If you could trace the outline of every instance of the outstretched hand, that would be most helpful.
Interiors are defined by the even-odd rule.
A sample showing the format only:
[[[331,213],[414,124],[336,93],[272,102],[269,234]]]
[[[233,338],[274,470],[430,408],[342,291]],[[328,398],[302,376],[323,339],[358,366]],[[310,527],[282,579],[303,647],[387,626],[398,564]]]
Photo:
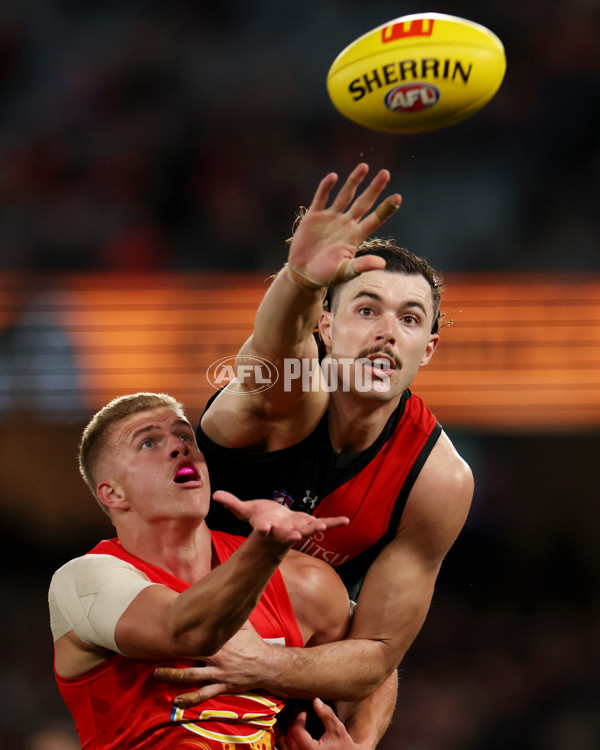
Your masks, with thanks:
[[[260,500],[242,501],[229,492],[221,491],[215,491],[212,498],[226,507],[242,520],[247,521],[259,535],[267,537],[282,544],[291,545],[318,532],[349,524],[349,519],[343,516],[322,518],[316,517],[303,512],[293,511],[282,505],[272,500]]]
[[[360,195],[355,198],[357,189],[368,173],[368,165],[362,162],[350,174],[329,207],[327,203],[338,178],[335,173],[330,173],[320,182],[311,204],[296,228],[290,247],[288,261],[291,268],[315,286],[329,286],[354,277],[361,273],[385,268],[385,261],[379,257],[367,255],[354,259],[359,245],[385,222],[399,207],[402,200],[399,194],[393,194],[380,203],[375,210],[371,210],[390,180],[390,172],[381,169]]]

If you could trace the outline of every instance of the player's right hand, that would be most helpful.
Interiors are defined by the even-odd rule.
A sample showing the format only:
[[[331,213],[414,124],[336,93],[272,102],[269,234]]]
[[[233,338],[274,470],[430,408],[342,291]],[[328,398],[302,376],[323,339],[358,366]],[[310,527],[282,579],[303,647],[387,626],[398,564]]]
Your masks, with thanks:
[[[291,242],[288,260],[290,266],[312,282],[325,286],[347,280],[365,271],[381,269],[386,266],[382,258],[366,255],[354,260],[358,246],[383,224],[399,207],[402,200],[399,194],[393,194],[380,203],[375,210],[371,210],[390,180],[390,172],[381,169],[360,195],[355,198],[357,189],[368,173],[368,164],[360,163],[350,174],[329,207],[327,203],[338,178],[335,173],[328,174],[320,183],[310,206],[298,224]],[[344,278],[335,278],[341,263],[346,266]]]

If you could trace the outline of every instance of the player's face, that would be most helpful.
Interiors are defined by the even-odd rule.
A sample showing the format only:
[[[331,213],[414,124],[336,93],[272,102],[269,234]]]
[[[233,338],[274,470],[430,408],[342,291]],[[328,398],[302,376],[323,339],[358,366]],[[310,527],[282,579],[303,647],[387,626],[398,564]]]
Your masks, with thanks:
[[[196,444],[192,427],[183,414],[168,407],[157,407],[130,416],[118,422],[113,428],[107,460],[108,474],[124,498],[123,502],[144,518],[202,518],[207,514],[210,498],[210,488],[206,463]]]
[[[412,383],[420,367],[428,364],[440,338],[431,332],[433,321],[433,303],[431,289],[426,279],[419,275],[409,275],[380,271],[370,271],[345,284],[339,292],[334,312],[323,314],[320,324],[321,335],[331,357],[339,363],[342,359],[369,360],[362,365],[364,377],[359,391],[367,397],[388,400],[397,396]],[[364,383],[373,382],[372,388],[364,390]],[[355,386],[351,391],[358,392]],[[338,373],[344,368],[338,367]]]

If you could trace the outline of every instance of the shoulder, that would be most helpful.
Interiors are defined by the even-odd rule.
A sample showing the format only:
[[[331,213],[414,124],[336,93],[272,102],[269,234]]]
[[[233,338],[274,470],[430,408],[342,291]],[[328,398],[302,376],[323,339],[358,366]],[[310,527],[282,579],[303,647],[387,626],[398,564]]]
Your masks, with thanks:
[[[468,464],[460,455],[446,433],[442,431],[423,468],[421,482],[436,485],[443,484],[447,486],[448,491],[462,495],[463,493],[470,496],[473,490],[473,474]]]
[[[95,617],[103,617],[108,610],[122,613],[135,597],[146,587],[154,585],[145,574],[130,563],[110,555],[102,555],[91,554],[76,558],[68,562],[55,572],[50,583],[48,596],[52,625],[56,624],[55,631],[63,630],[68,623],[73,630],[73,625]]]
[[[315,645],[341,639],[346,634],[349,623],[350,606],[347,591],[339,576],[332,567],[323,561],[292,549],[286,556],[281,566],[281,571],[297,622],[307,645]]]
[[[474,487],[473,474],[468,464],[459,454],[445,432],[442,432],[425,463],[410,493],[399,529],[398,536],[407,535],[408,531],[417,543],[426,545],[435,560],[441,559],[446,553],[455,540],[464,524],[470,508]]]
[[[66,563],[55,572],[52,578],[50,586],[51,591],[59,590],[66,586],[75,586],[79,595],[84,595],[97,592],[98,587],[113,581],[116,573],[124,575],[128,577],[133,576],[138,579],[148,580],[146,575],[130,563],[109,554],[88,554],[71,560]]]

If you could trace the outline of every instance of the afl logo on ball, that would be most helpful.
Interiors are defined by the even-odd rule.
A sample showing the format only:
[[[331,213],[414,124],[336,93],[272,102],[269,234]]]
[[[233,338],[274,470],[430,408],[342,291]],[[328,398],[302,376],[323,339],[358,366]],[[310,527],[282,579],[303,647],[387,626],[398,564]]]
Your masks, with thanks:
[[[420,112],[431,108],[437,103],[440,97],[440,92],[436,87],[430,84],[422,83],[409,83],[397,86],[392,89],[386,94],[384,102],[386,107],[390,110],[396,112]]]

